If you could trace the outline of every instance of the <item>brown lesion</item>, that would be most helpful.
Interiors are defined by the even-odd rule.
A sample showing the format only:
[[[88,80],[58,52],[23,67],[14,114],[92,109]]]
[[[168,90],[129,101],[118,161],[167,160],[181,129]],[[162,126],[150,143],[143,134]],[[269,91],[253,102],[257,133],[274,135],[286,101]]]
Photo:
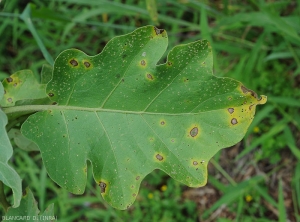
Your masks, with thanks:
[[[252,107],[256,105],[253,104],[249,106],[249,110],[252,110]]]
[[[74,66],[78,66],[78,62],[74,59],[71,59],[69,63],[73,66],[76,67]]]
[[[228,111],[231,115],[234,111],[234,108],[228,108]]]
[[[13,82],[13,78],[9,77],[7,78],[6,79],[6,80],[8,83]]]
[[[163,29],[159,29],[156,27],[154,27],[154,32],[155,30],[156,35],[162,34],[165,30]]]
[[[99,184],[101,191],[101,193],[105,193],[107,185],[105,182],[100,182]]]
[[[242,85],[241,84],[241,89],[244,94],[246,94],[250,92],[251,96],[252,96],[258,100],[258,96],[257,95],[254,91],[249,89]]]
[[[236,118],[232,118],[234,119],[231,119],[231,123],[232,125],[236,125],[238,122],[238,120]]]
[[[140,64],[143,66],[147,65],[146,64],[146,61],[144,60],[142,60]]]
[[[190,136],[194,137],[198,135],[199,131],[198,127],[193,127],[190,131]]]
[[[85,61],[84,64],[85,67],[88,68],[92,65],[87,61]]]
[[[157,160],[162,161],[164,159],[163,156],[162,156],[159,154],[157,154],[156,157]]]
[[[146,75],[147,79],[152,80],[154,79],[152,75],[149,73]]]

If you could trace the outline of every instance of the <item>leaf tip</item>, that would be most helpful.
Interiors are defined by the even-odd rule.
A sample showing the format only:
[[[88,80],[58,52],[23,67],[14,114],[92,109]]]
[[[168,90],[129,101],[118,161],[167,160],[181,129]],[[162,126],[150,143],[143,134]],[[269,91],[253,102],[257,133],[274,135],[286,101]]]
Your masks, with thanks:
[[[263,95],[261,95],[261,96],[258,100],[258,104],[261,105],[265,104],[267,101],[267,96]]]

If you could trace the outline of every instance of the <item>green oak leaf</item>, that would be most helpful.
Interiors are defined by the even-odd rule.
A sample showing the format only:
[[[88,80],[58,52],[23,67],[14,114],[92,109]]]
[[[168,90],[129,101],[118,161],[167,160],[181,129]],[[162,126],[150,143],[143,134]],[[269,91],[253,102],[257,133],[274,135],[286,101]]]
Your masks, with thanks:
[[[9,77],[3,80],[2,84],[3,84],[5,91],[4,97],[0,101],[0,105],[3,107],[9,107],[17,105],[34,104],[45,104],[45,101],[49,101],[45,92],[46,84],[40,84],[36,78],[31,70],[24,70],[16,72]]]
[[[61,186],[76,194],[83,194],[86,185],[87,159],[92,163],[94,179],[99,184],[102,197],[115,208],[126,209],[135,201],[142,179],[155,169],[161,169],[175,179],[191,187],[200,187],[207,183],[207,165],[210,158],[222,148],[234,145],[242,139],[254,116],[256,105],[266,103],[266,96],[260,97],[237,81],[229,78],[219,78],[212,75],[212,50],[207,41],[197,41],[189,44],[176,46],[170,52],[165,64],[156,65],[167,48],[167,32],[149,25],[138,29],[129,34],[113,38],[106,46],[101,54],[90,56],[78,50],[72,49],[62,52],[55,61],[52,80],[47,84],[46,93],[56,105],[50,106],[38,106],[31,108],[41,110],[29,117],[22,127],[22,133],[39,146],[45,166],[51,178]]]
[[[50,204],[44,212],[40,214],[40,212],[38,208],[37,203],[30,189],[26,188],[23,194],[23,195],[20,206],[17,208],[9,208],[6,214],[3,218],[7,221],[12,221],[10,222],[19,221],[56,221],[56,217],[54,215],[54,203]]]
[[[5,127],[6,126],[8,121],[7,117],[1,109],[1,106],[0,108],[0,154],[1,152],[0,159],[0,181],[1,181],[6,185],[12,189],[13,193],[13,207],[17,207],[19,206],[22,194],[21,180],[19,176],[15,170],[8,164],[9,159],[11,158],[13,153],[13,149],[10,143]],[[0,82],[0,99],[2,98],[4,94],[4,90],[2,85]]]

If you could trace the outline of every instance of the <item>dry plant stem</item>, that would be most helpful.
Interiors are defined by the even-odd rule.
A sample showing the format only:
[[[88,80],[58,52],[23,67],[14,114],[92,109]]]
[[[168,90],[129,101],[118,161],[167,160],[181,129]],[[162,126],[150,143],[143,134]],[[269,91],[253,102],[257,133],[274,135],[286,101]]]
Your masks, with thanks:
[[[4,191],[4,185],[2,181],[0,181],[0,202],[5,211],[7,212],[7,211],[10,206],[10,205],[6,199],[6,197]]]

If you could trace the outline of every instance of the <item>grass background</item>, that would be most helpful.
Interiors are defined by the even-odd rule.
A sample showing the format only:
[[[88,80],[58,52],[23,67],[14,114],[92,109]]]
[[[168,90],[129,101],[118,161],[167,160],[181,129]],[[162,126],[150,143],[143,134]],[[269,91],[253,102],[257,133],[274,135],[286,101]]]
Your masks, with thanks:
[[[84,196],[75,196],[60,188],[50,180],[42,163],[40,154],[36,152],[27,152],[18,148],[14,148],[14,157],[11,162],[22,178],[24,187],[30,186],[42,212],[51,203],[55,203],[55,214],[60,221],[243,221],[300,221],[300,100],[300,0],[206,0],[144,0],[117,0],[113,1],[95,0],[1,0],[0,5],[0,80],[19,70],[32,69],[38,78],[43,64],[51,63],[61,51],[70,48],[77,48],[91,55],[98,54],[109,40],[115,36],[125,34],[139,27],[150,24],[167,30],[169,38],[169,50],[177,45],[203,39],[209,40],[212,46],[214,55],[214,75],[234,78],[244,83],[247,88],[268,96],[267,104],[257,107],[257,114],[244,140],[233,147],[221,151],[210,161],[208,185],[202,188],[192,189],[178,183],[160,171],[155,171],[143,181],[140,192],[135,203],[126,211],[115,210],[104,202],[100,195],[100,188],[93,182],[91,172],[87,176],[89,181]],[[6,189],[7,195],[12,191]]]

